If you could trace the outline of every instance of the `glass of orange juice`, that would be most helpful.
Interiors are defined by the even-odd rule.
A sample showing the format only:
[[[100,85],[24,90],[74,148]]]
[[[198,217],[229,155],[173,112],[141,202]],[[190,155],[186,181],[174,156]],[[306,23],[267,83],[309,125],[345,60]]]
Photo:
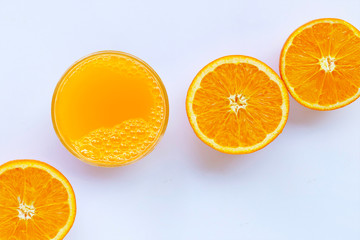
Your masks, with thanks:
[[[149,65],[140,59],[127,53],[116,51],[101,51],[89,55],[77,61],[67,70],[58,83],[54,92],[52,103],[52,119],[54,128],[63,145],[76,157],[92,165],[111,167],[126,165],[137,161],[153,150],[166,130],[169,113],[169,106],[166,90],[159,76]]]

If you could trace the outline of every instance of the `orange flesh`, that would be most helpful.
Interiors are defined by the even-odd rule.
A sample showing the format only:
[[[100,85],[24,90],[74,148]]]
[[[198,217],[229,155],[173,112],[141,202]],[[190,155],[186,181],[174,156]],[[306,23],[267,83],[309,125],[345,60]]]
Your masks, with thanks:
[[[68,147],[83,159],[97,165],[122,165],[140,157],[152,148],[162,133],[167,120],[166,114],[166,96],[158,79],[144,64],[128,56],[110,53],[103,53],[88,57],[78,63],[65,75],[59,88],[54,107],[54,116],[58,133]]]
[[[16,168],[5,171],[0,177],[0,239],[22,240],[27,239],[45,240],[54,238],[58,234],[59,230],[65,226],[70,215],[70,210],[68,201],[69,197],[67,192],[62,183],[43,170],[31,167],[26,168]]]
[[[282,111],[281,107],[283,102],[279,86],[255,66],[247,63],[227,63],[219,66],[213,71],[209,73],[202,79],[200,87],[196,92],[193,102],[193,110],[200,129],[207,137],[212,139],[219,145],[236,148],[252,146],[263,141],[268,134],[273,132],[278,126],[282,118]]]
[[[285,75],[289,85],[293,90],[302,100],[311,104],[317,104],[323,106],[332,105],[343,102],[357,94],[360,87],[360,36],[355,34],[354,30],[349,28],[347,25],[338,23],[317,23],[302,30],[293,40],[285,55]]]

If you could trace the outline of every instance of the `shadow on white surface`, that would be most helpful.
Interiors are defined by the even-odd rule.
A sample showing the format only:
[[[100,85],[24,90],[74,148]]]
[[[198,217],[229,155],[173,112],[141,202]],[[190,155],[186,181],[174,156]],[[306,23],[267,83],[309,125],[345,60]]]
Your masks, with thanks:
[[[191,151],[194,156],[194,159],[196,159],[196,165],[204,171],[208,171],[222,173],[226,174],[226,172],[230,171],[237,167],[246,160],[246,155],[236,155],[223,153],[213,149],[205,144],[199,139],[195,139],[191,145]],[[193,138],[197,138],[195,135]]]
[[[319,111],[308,108],[302,105],[289,95],[290,101],[290,109],[287,124],[306,125],[321,124],[324,119],[332,113],[325,111]]]

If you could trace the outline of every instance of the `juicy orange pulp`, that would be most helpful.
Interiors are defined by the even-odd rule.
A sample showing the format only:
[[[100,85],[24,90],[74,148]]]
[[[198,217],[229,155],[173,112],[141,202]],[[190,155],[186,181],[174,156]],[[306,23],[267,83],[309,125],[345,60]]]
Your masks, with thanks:
[[[289,107],[288,102],[288,95],[285,86],[279,77],[268,66],[256,59],[245,56],[226,56],[216,60],[204,67],[197,75],[193,81],[189,89],[186,101],[186,107],[190,123],[194,130],[201,140],[210,146],[220,151],[227,153],[248,153],[256,151],[270,143],[282,130],[287,120],[288,111]]]
[[[47,164],[38,161],[30,160],[19,160],[12,161],[0,166],[0,239],[22,240],[27,239],[41,240],[56,239],[62,239],[67,233],[74,222],[76,210],[75,199],[74,193],[70,184],[62,174]]]
[[[280,61],[280,68],[281,74],[290,92],[294,98],[302,104],[308,107],[319,110],[330,110],[345,106],[360,96],[360,32],[350,24],[340,19],[319,19],[310,22],[302,26],[291,35],[285,44],[282,53]]]
[[[115,166],[127,164],[142,157],[153,148],[166,128],[168,116],[168,105],[166,92],[159,77],[147,64],[136,58],[127,54],[111,51],[106,51],[93,54],[79,61],[66,72],[55,91],[53,103],[53,119],[55,128],[60,138],[70,151],[80,158],[92,164],[104,166]]]

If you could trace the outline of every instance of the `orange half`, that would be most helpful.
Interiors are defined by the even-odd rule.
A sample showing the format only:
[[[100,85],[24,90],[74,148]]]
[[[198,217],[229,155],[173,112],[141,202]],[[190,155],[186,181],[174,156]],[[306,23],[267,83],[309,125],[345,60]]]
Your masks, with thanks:
[[[341,19],[326,18],[312,21],[300,27],[290,35],[283,48],[280,59],[280,69],[281,75],[290,93],[298,102],[307,107],[317,110],[333,110],[345,106],[354,101],[360,96],[360,32],[355,27]]]
[[[249,153],[259,150],[268,144],[280,134],[284,127],[288,117],[289,105],[288,93],[284,84],[280,78],[272,69],[262,62],[254,58],[240,55],[234,55],[220,58],[206,65],[196,76],[190,86],[186,100],[186,108],[189,121],[196,135],[205,143],[211,147],[221,152],[234,154]]]
[[[0,166],[0,239],[19,240],[58,240],[63,239],[73,225],[76,213],[76,205],[74,192],[69,182],[59,171],[47,164],[36,160],[15,160]]]

